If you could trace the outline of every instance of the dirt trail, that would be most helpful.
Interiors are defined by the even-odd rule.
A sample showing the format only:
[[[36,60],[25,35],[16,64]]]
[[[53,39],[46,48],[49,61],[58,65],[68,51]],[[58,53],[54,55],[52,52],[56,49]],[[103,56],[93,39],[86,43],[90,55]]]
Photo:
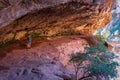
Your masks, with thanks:
[[[79,38],[81,38],[82,36],[82,38],[86,36],[81,35],[83,36],[79,35],[81,36],[66,36],[62,37],[64,36],[53,38],[33,38],[32,41],[32,48],[39,46],[41,43],[47,42],[48,44],[52,41],[53,43],[54,41],[57,42],[55,41],[59,42],[57,41],[62,42],[66,42],[63,40],[72,39],[70,40],[74,39],[72,40]],[[9,53],[13,51],[13,50],[17,50],[20,49],[18,50],[27,49],[26,46],[26,42],[27,44],[26,39],[23,39],[18,42],[15,42],[4,47],[1,47],[0,50],[0,58],[4,58],[6,55],[6,53]],[[67,37],[67,38],[66,39],[66,37]],[[57,44],[57,43],[56,42],[56,44]]]
[[[26,42],[27,44],[26,39],[23,39],[17,42],[12,43],[6,46],[0,48],[0,58],[4,58],[6,55],[6,53],[10,53],[14,50],[16,50],[20,49],[18,50],[27,49],[26,46]],[[46,39],[37,38],[33,38],[32,41],[33,41],[32,44],[32,48],[33,48],[39,45],[40,43],[49,41],[46,37]]]

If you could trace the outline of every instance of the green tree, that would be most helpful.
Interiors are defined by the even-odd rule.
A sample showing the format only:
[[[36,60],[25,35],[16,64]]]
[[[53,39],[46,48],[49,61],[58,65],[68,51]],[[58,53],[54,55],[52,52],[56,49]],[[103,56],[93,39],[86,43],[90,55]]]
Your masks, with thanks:
[[[74,64],[75,68],[76,76],[76,80],[94,80],[95,77],[98,80],[98,78],[103,77],[101,78],[105,78],[105,80],[111,80],[109,79],[117,77],[117,66],[119,66],[117,61],[113,60],[117,58],[117,57],[114,53],[114,52],[108,50],[104,45],[104,43],[99,43],[99,44],[89,47],[90,46],[85,47],[85,52],[81,53],[83,52],[75,53],[77,54],[72,54],[70,61],[71,62]],[[84,75],[81,77],[79,77],[78,73],[80,69],[84,69]],[[85,64],[84,62],[86,61],[89,62]]]

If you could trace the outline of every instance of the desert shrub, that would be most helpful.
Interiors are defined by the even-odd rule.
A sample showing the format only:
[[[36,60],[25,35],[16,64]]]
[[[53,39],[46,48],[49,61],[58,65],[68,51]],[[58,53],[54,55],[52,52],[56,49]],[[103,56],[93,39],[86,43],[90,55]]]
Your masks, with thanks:
[[[34,38],[38,38],[45,39],[50,37],[51,36],[46,36],[40,33],[34,32],[33,32],[29,34],[32,36],[30,37]]]
[[[35,38],[40,37],[41,34],[39,33],[33,32],[29,34],[31,35],[31,37]]]
[[[93,46],[89,46],[91,47],[87,46],[85,48],[85,52],[78,52],[80,53],[72,54],[71,57],[70,62],[71,62],[75,65],[76,79],[77,80],[92,80],[90,79],[94,80],[95,77],[96,79],[101,77],[104,78],[106,79],[104,80],[110,80],[112,78],[116,78],[117,76],[117,66],[119,66],[117,61],[114,60],[117,58],[118,58],[115,54],[114,52],[108,50],[106,46],[104,46],[104,43],[100,42],[99,43]],[[81,68],[84,69],[84,74],[82,77],[78,77],[81,75],[78,75],[78,73]],[[84,62],[86,61],[89,62],[85,64]]]

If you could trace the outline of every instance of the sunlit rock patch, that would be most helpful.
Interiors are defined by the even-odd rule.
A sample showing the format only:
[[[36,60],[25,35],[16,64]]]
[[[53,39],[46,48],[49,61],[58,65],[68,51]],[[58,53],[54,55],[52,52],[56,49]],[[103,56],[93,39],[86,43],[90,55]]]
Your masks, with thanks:
[[[110,4],[112,0],[108,2],[107,3],[106,1],[104,5],[96,5],[85,3],[80,3],[72,2],[59,5],[52,7],[47,8],[39,10],[31,11],[30,13],[23,16],[19,18],[15,17],[15,21],[10,22],[7,26],[4,26],[4,27],[0,29],[0,41],[4,41],[6,40],[5,36],[10,36],[9,40],[12,36],[8,34],[12,34],[13,35],[18,34],[15,36],[18,36],[20,32],[24,32],[26,27],[27,28],[28,28],[30,33],[31,32],[40,33],[42,37],[43,36],[51,36],[62,35],[66,35],[81,34],[92,33],[97,29],[105,25],[110,21],[111,17],[110,7],[108,7],[112,5]],[[8,22],[9,20],[8,18],[12,18],[10,14],[6,14],[11,17],[6,17],[7,18],[2,17],[0,19],[2,20],[7,19]],[[4,16],[4,11],[0,14],[3,14]],[[1,21],[2,24],[4,24],[4,22]],[[19,10],[18,8],[17,10]]]

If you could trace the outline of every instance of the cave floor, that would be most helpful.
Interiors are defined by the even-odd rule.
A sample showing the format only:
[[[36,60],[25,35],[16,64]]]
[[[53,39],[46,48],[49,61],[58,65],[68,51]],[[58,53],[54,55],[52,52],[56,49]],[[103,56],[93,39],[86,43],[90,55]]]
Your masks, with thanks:
[[[86,43],[86,41],[80,37],[83,37],[81,36],[75,35],[73,36],[60,36],[53,38],[37,38],[33,39],[32,47],[29,49],[26,48],[26,41],[25,39],[21,40],[18,42],[11,44],[0,49],[0,58],[1,56],[0,63],[0,80],[7,80],[5,79],[14,80],[33,80],[34,77],[35,79],[36,80],[64,80],[71,80],[71,75],[72,77],[74,70],[69,63],[70,57],[70,55],[77,52],[84,51],[84,46]],[[40,75],[43,74],[42,76],[44,76],[41,79]],[[61,78],[63,79],[58,79]],[[39,78],[38,76],[39,74]],[[65,79],[66,78],[68,79]]]

